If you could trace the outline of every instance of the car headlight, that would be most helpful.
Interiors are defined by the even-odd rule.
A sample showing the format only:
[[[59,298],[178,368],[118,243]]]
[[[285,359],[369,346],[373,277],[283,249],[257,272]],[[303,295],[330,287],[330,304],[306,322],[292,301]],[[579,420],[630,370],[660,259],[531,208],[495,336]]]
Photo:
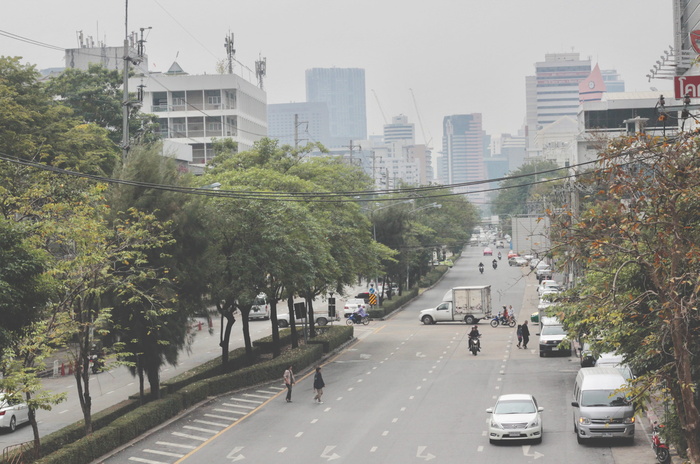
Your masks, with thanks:
[[[494,428],[502,429],[503,427],[497,422],[493,420],[491,422],[491,427]]]
[[[627,417],[629,418],[625,418],[624,421],[625,424],[634,424],[635,422],[635,417]]]
[[[587,425],[591,423],[590,419],[585,417],[580,417],[579,419],[579,423],[585,425]]]
[[[528,426],[528,428],[536,427],[539,426],[540,421],[539,418],[535,418]]]

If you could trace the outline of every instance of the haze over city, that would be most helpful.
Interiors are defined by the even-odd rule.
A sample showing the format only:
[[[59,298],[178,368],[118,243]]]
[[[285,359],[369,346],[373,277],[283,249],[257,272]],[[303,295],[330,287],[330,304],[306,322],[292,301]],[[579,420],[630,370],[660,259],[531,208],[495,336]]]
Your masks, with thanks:
[[[561,0],[437,1],[427,3],[413,0],[376,2],[304,0],[295,2],[277,0],[226,2],[203,0],[195,4],[181,0],[145,0],[128,2],[128,32],[151,27],[145,31],[146,48],[152,71],[166,71],[174,60],[189,74],[215,73],[217,62],[225,59],[224,38],[230,33],[234,33],[237,63],[233,71],[253,81],[254,60],[267,57],[266,91],[268,104],[305,101],[304,71],[316,67],[354,67],[366,69],[368,134],[380,134],[385,118],[404,113],[416,126],[417,141],[440,147],[443,116],[461,113],[482,113],[484,130],[490,135],[518,132],[525,116],[525,76],[534,74],[534,62],[543,61],[546,53],[576,52],[604,69],[617,69],[628,91],[670,88],[670,81],[647,80],[646,73],[672,41],[672,3],[655,0],[566,2]],[[121,46],[125,33],[125,2],[70,1],[70,6],[56,1],[41,0],[28,2],[13,2],[5,6],[0,24],[0,31],[61,48],[78,48],[77,31],[109,46]],[[64,53],[60,50],[0,35],[0,54],[19,57],[41,69],[64,66]],[[419,120],[409,89],[413,89],[424,130],[420,129]]]

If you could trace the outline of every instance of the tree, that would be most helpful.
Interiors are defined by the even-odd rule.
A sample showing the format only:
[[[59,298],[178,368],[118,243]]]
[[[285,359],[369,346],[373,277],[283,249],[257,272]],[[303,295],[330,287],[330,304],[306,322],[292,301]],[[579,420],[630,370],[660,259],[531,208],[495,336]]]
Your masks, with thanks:
[[[539,203],[539,199],[542,195],[542,187],[538,187],[537,182],[550,178],[559,177],[567,173],[548,172],[543,174],[540,172],[555,169],[559,166],[553,161],[535,161],[523,165],[518,169],[510,173],[511,178],[502,181],[499,185],[499,190],[492,206],[494,213],[502,217],[529,213],[528,206],[528,202],[534,202]],[[548,184],[543,187],[545,192],[549,191],[552,187]],[[506,230],[510,230],[510,224],[506,223],[507,225]],[[539,210],[544,211],[544,206]],[[539,191],[539,195],[535,194]]]
[[[588,333],[605,337],[603,349],[616,350],[624,355],[627,362],[642,372],[634,383],[638,401],[643,402],[646,394],[660,388],[672,398],[682,436],[680,448],[685,448],[691,463],[700,463],[700,402],[696,390],[700,375],[696,365],[700,351],[700,317],[697,311],[700,293],[700,219],[697,213],[700,203],[700,164],[698,156],[699,139],[693,134],[684,134],[676,140],[660,140],[642,136],[616,140],[600,155],[597,169],[579,178],[590,190],[581,213],[573,209],[551,215],[558,225],[558,257],[585,267],[585,280],[561,311],[564,322],[572,333]]]
[[[91,64],[88,70],[82,70],[75,68],[67,68],[58,76],[48,81],[46,85],[47,93],[59,99],[62,104],[72,109],[76,117],[87,123],[93,123],[107,130],[114,146],[118,147],[122,143],[123,133],[123,93],[122,89],[123,81],[122,73],[116,70],[109,70],[98,64]],[[158,139],[156,132],[157,116],[140,112],[138,106],[132,104],[129,111],[129,134],[138,136],[140,142],[146,144],[154,142]],[[135,100],[135,94],[131,94],[130,100]]]

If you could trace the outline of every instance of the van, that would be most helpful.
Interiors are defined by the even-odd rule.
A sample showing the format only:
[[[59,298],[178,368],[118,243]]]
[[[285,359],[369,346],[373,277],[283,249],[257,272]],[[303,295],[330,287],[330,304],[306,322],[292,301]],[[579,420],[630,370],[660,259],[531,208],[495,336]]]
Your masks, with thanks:
[[[592,438],[624,438],[632,442],[634,441],[635,423],[634,406],[626,397],[624,391],[618,391],[626,386],[627,381],[617,369],[610,367],[592,367],[582,369],[578,372],[574,385],[572,405],[574,409],[573,413],[574,427],[579,445]]]
[[[257,319],[268,320],[270,317],[270,308],[267,299],[266,295],[264,293],[260,293],[255,299],[250,311],[249,316],[249,320],[253,320]]]

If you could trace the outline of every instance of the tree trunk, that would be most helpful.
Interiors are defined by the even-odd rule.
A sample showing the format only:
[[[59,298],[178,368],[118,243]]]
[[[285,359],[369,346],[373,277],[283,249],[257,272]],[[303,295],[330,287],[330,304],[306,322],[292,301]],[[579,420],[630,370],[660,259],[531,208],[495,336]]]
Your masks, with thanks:
[[[160,397],[159,366],[149,363],[147,367],[147,375],[149,383],[150,389],[150,397],[151,401],[159,399]]]
[[[249,366],[254,364],[255,361],[252,347],[252,343],[250,335],[249,316],[250,310],[250,306],[246,309],[241,308],[241,312],[243,327],[242,329],[244,338],[244,342],[246,353],[247,363]]]
[[[691,464],[700,464],[700,414],[696,405],[694,391],[695,385],[692,378],[692,355],[687,346],[688,334],[689,330],[686,321],[687,316],[682,309],[680,314],[675,315],[671,322],[671,335],[674,348],[675,362],[680,398],[675,401],[682,406],[677,408],[682,432],[687,444],[687,453]]]
[[[29,408],[28,412],[28,416],[29,422],[32,428],[33,433],[33,437],[35,457],[39,457],[40,443],[40,437],[38,429],[38,425],[36,419],[36,414],[34,408]],[[26,392],[26,396],[27,404],[29,404],[29,400],[31,400],[32,396],[30,392]]]
[[[308,308],[309,333],[309,337],[313,339],[316,335],[315,330],[315,319],[313,307],[313,298],[310,292],[307,295],[306,300]]]
[[[269,299],[271,310],[272,339],[273,341],[273,357],[279,356],[281,352],[279,336],[279,330],[277,314],[277,298],[274,293]]]
[[[229,360],[228,356],[229,354],[229,345],[231,329],[235,322],[235,318],[232,311],[221,311],[222,317],[226,319],[226,323],[225,326],[222,326],[222,337],[220,343],[222,350],[222,365],[225,366],[228,364]]]
[[[298,348],[298,337],[296,329],[296,315],[294,311],[294,305],[293,296],[290,295],[287,300],[290,319],[290,324],[292,344],[292,348]]]

